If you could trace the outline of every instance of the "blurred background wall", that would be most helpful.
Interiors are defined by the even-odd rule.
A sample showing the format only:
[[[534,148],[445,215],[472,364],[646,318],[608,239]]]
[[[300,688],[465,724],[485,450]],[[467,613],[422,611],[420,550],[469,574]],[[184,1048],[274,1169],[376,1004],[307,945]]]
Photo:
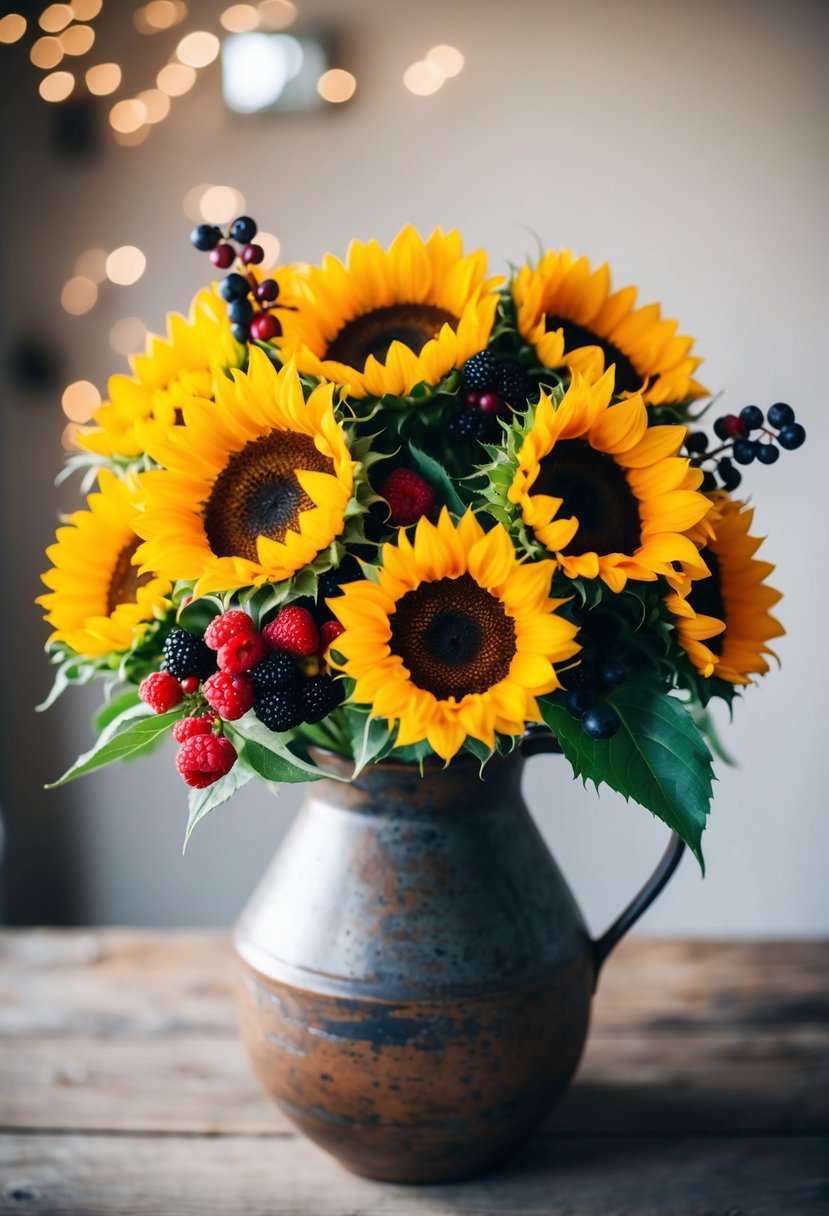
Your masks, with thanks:
[[[89,379],[105,396],[107,376],[126,365],[110,344],[141,346],[140,320],[160,332],[167,310],[185,310],[208,268],[186,237],[207,184],[232,187],[290,260],[317,261],[326,250],[344,254],[350,237],[390,239],[401,225],[460,227],[468,247],[487,246],[495,271],[522,260],[542,241],[610,261],[616,284],[638,283],[641,301],[659,300],[706,357],[701,375],[731,409],[789,399],[810,433],[806,448],[744,478],[758,505],[755,531],[769,536],[763,555],[778,565],[774,583],[784,589],[782,664],[739,704],[726,740],[740,767],[720,766],[703,880],[691,859],[644,924],[650,932],[807,936],[828,930],[826,769],[827,425],[825,374],[829,265],[825,211],[829,194],[829,8],[818,0],[694,0],[579,0],[420,0],[416,5],[379,0],[298,0],[293,30],[328,28],[337,34],[336,63],[357,79],[353,99],[312,113],[233,115],[222,101],[219,61],[206,65],[161,123],[117,138],[108,120],[112,105],[151,87],[185,33],[202,29],[223,37],[221,2],[166,5],[182,20],[160,30],[134,0],[104,0],[87,53],[63,59],[79,82],[66,103],[47,102],[37,92],[48,71],[29,62],[42,5],[13,6],[30,20],[25,37],[0,47],[2,170],[2,467],[0,481],[3,539],[0,651],[2,794],[7,846],[0,884],[5,917],[12,922],[227,925],[239,910],[296,810],[296,787],[277,799],[249,790],[205,821],[181,857],[187,801],[169,752],[47,794],[40,788],[91,743],[92,691],[69,692],[46,716],[32,712],[51,679],[40,649],[47,632],[32,604],[59,510],[76,507],[78,482],[53,488],[65,424],[60,398],[68,383]],[[541,825],[596,930],[602,928],[643,879],[663,847],[667,831],[640,808],[578,786],[559,757],[534,760],[527,785]],[[94,306],[77,316],[64,310],[60,297],[85,251],[126,245],[142,250],[147,269],[131,287],[101,282]],[[464,69],[431,96],[412,93],[402,82],[407,67],[443,42],[461,49]],[[89,100],[82,82],[88,66],[120,64],[123,81],[114,93]],[[283,1],[268,6],[275,24],[292,16]],[[94,278],[94,256],[79,267]]]

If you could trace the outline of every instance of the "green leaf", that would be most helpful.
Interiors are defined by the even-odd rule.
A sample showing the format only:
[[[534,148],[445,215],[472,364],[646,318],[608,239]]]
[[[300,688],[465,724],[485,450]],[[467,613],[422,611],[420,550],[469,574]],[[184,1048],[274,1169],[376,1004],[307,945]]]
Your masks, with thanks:
[[[303,776],[284,777],[284,780],[297,781],[317,780],[323,777],[338,779],[335,774],[322,772],[319,768],[298,754],[292,751],[282,735],[272,731],[257,719],[251,710],[245,715],[234,722],[230,728],[225,727],[225,732],[237,743],[237,735],[244,741],[240,746],[244,747],[246,742],[250,741],[259,745],[276,756],[280,757]]]
[[[620,730],[609,740],[591,740],[562,704],[547,698],[539,700],[544,720],[556,736],[576,775],[599,786],[603,782],[627,798],[634,800],[660,818],[690,846],[704,870],[701,842],[712,795],[712,757],[703,737],[681,702],[663,689],[630,680],[606,698],[621,718]]]
[[[278,754],[269,747],[253,740],[246,740],[241,751],[245,761],[254,772],[267,781],[273,783],[299,783],[324,778],[327,774],[317,769],[312,777],[305,767],[300,767],[293,759],[289,760],[283,755]]]
[[[464,515],[465,508],[454,485],[444,467],[436,460],[410,442],[409,447],[410,454],[418,472],[432,487],[436,492],[441,500],[442,504],[447,506],[451,513],[460,516]]]
[[[79,757],[58,781],[48,784],[45,788],[56,788],[89,773],[113,763],[135,758],[149,749],[183,716],[184,708],[178,708],[162,715],[156,715],[150,711],[148,716],[145,706],[141,705],[127,710],[118,718],[111,722],[91,749]]]
[[[347,714],[346,725],[350,738],[355,767],[353,776],[357,776],[367,765],[378,758],[390,742],[391,732],[385,719],[371,717],[367,714],[355,710]]]
[[[195,827],[210,811],[230,798],[253,778],[254,773],[238,760],[233,768],[219,780],[202,790],[191,790],[189,798],[189,815],[182,852],[185,851],[191,835]]]
[[[118,718],[127,710],[141,703],[137,688],[131,688],[118,695],[101,707],[94,719],[94,727],[97,732],[102,732],[107,726]]]

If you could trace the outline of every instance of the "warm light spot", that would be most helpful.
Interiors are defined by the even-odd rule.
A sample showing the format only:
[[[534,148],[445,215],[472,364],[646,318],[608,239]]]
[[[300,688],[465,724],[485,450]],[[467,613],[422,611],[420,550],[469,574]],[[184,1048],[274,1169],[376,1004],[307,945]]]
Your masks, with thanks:
[[[278,237],[270,233],[259,231],[255,239],[257,244],[262,247],[264,254],[262,265],[266,267],[272,267],[276,265],[280,256],[281,245]]]
[[[96,284],[90,279],[82,275],[78,275],[66,281],[61,292],[61,305],[66,312],[72,315],[82,315],[94,307],[98,296],[98,289]]]
[[[156,80],[157,87],[163,92],[172,97],[182,96],[192,88],[196,80],[196,71],[191,67],[177,63],[172,63],[167,65],[159,71]]]
[[[450,78],[458,75],[464,67],[465,59],[463,54],[455,47],[445,44],[440,44],[430,49],[426,56],[425,61],[433,65],[444,78]]]
[[[87,423],[92,417],[95,411],[101,403],[100,393],[94,384],[85,379],[69,384],[64,391],[62,397],[62,407],[65,414],[72,422],[79,424]]]
[[[71,7],[75,21],[91,21],[98,16],[102,8],[103,0],[73,0]]]
[[[77,275],[85,277],[96,283],[102,283],[106,277],[106,267],[107,251],[101,248],[90,248],[80,255],[76,260],[74,269]]]
[[[154,124],[163,121],[169,114],[171,107],[171,102],[169,96],[157,89],[150,89],[140,92],[135,99],[144,105],[146,114],[145,121],[150,124]]]
[[[64,450],[69,451],[73,451],[78,449],[77,437],[80,429],[78,423],[70,422],[65,426],[61,436],[61,445]]]
[[[38,39],[32,46],[30,52],[30,60],[36,67],[46,70],[54,68],[63,59],[63,49],[59,40],[55,37],[45,36]]]
[[[255,7],[250,4],[237,4],[231,6],[222,13],[220,19],[223,28],[232,33],[245,33],[255,29],[259,22],[259,15]]]
[[[116,322],[110,330],[109,337],[110,345],[115,352],[126,356],[142,351],[147,331],[143,321],[133,316],[128,316]]]
[[[347,101],[353,96],[356,89],[356,78],[349,72],[342,69],[330,69],[321,76],[317,83],[317,91],[324,100],[331,103],[341,103]]]
[[[139,32],[146,34],[154,34],[172,28],[183,20],[187,13],[187,6],[179,0],[150,0],[152,1],[136,11],[134,15],[134,23]]]
[[[286,28],[295,20],[297,13],[296,5],[289,0],[262,0],[258,7],[260,28],[273,31]]]
[[[146,267],[146,258],[142,251],[133,245],[125,245],[112,251],[106,259],[106,273],[110,281],[118,285],[129,286],[136,282],[142,275]]]
[[[21,14],[15,13],[9,13],[0,20],[0,43],[9,44],[15,43],[25,34],[27,27],[26,19]]]
[[[68,4],[50,4],[42,13],[39,19],[39,26],[48,33],[57,33],[64,29],[73,19],[73,9]]]
[[[238,190],[228,186],[215,185],[207,188],[202,196],[199,204],[201,217],[205,222],[222,225],[227,223],[243,212],[246,205],[244,198]]]
[[[47,76],[40,82],[39,93],[42,99],[48,102],[57,103],[62,101],[69,97],[74,87],[75,79],[72,73],[65,71],[58,71]]]
[[[111,94],[119,87],[122,75],[120,66],[115,63],[103,63],[94,66],[86,71],[86,86],[92,94],[100,96]]]
[[[178,45],[176,53],[180,62],[190,67],[198,69],[205,67],[217,57],[220,49],[219,39],[214,34],[204,31],[195,31],[182,38]]]
[[[115,141],[120,145],[126,147],[133,147],[142,144],[148,137],[152,128],[149,124],[144,124],[136,130],[127,133],[119,132],[114,132]]]
[[[434,93],[442,87],[445,78],[432,63],[425,61],[418,61],[409,66],[403,76],[403,83],[408,90],[417,96],[426,96]]]
[[[62,33],[59,40],[64,53],[68,55],[77,56],[86,54],[91,48],[95,40],[95,32],[89,25],[74,25]]]
[[[186,193],[182,201],[182,207],[185,215],[192,221],[200,221],[202,218],[201,205],[201,201],[206,191],[211,188],[211,183],[200,183],[190,188]]]
[[[109,117],[110,124],[115,131],[124,134],[130,134],[138,130],[147,120],[147,112],[144,103],[135,98],[119,101],[112,107]]]

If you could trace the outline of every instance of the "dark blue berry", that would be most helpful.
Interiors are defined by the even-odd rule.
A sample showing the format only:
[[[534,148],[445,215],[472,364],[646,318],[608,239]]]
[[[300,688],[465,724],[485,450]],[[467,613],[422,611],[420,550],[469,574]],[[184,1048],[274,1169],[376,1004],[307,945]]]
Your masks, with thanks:
[[[301,676],[294,659],[287,651],[275,650],[269,654],[253,669],[251,676],[256,694],[279,689],[284,690],[294,688],[299,684]]]
[[[772,441],[764,444],[758,444],[756,455],[757,460],[762,464],[766,465],[770,465],[776,462],[779,457],[779,450]]]
[[[581,718],[581,725],[584,732],[590,739],[602,740],[611,738],[618,730],[621,724],[619,716],[610,705],[600,704],[587,710]]]
[[[246,298],[232,300],[228,306],[228,314],[232,322],[239,324],[243,324],[250,321],[253,316],[253,308],[250,301]]]
[[[573,717],[580,719],[585,712],[597,704],[596,694],[589,688],[576,688],[567,692],[565,702],[567,710]]]
[[[785,425],[780,431],[777,437],[777,441],[781,447],[787,450],[793,450],[800,447],[806,439],[806,432],[803,426],[796,422]]]
[[[200,224],[191,231],[190,238],[192,244],[199,251],[206,252],[214,249],[222,238],[221,230],[217,226],[206,224]]]
[[[238,273],[234,272],[226,276],[219,286],[219,292],[223,299],[227,302],[246,297],[250,290],[250,285],[246,277]]]
[[[696,453],[702,453],[707,450],[709,443],[708,435],[704,432],[699,431],[688,435],[685,441],[685,446],[688,451]]]
[[[247,324],[234,324],[232,327],[232,335],[237,342],[244,344],[248,342],[249,333]]]
[[[705,471],[700,487],[703,492],[709,492],[715,490],[717,487],[717,482],[716,477],[712,471]]]
[[[795,413],[791,406],[785,403],[776,403],[770,407],[767,416],[769,425],[775,429],[779,429],[787,426],[795,422]]]
[[[463,373],[464,384],[467,389],[478,391],[484,391],[495,388],[498,371],[498,360],[489,351],[485,350],[473,356],[464,364]]]
[[[727,440],[730,436],[730,430],[727,416],[723,416],[716,419],[713,424],[713,429],[716,436],[721,440]]]
[[[601,664],[598,674],[599,685],[602,690],[608,691],[624,683],[627,677],[627,670],[626,665],[618,661],[608,660]]]
[[[730,459],[726,458],[722,458],[719,462],[718,471],[724,487],[728,491],[734,490],[741,484],[742,476],[740,472],[735,468]]]
[[[733,458],[739,465],[747,465],[752,463],[756,456],[758,446],[756,442],[748,439],[737,439],[734,443],[732,452]]]
[[[248,216],[241,216],[234,220],[230,228],[230,236],[236,241],[240,243],[247,244],[252,241],[257,232],[257,226],[254,220]]]
[[[764,416],[762,411],[756,405],[748,405],[741,410],[739,416],[749,431],[756,430],[762,427],[764,422]]]

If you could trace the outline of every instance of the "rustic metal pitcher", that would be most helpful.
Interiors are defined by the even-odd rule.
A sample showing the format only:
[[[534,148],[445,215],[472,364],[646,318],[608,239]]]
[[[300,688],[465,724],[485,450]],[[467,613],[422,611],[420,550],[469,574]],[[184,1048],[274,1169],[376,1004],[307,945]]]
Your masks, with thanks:
[[[581,913],[525,806],[520,790],[524,755],[558,749],[549,733],[526,736],[521,752],[488,763],[481,781],[473,758],[456,759],[449,768],[383,763],[367,768],[351,784],[327,779],[317,783],[236,927],[242,1036],[256,1076],[302,1131],[358,1174],[400,1182],[440,1181],[470,1176],[503,1158],[544,1118],[566,1087],[581,1057],[598,970],[611,949],[662,889],[679,862],[683,846],[676,836],[644,889],[600,939],[590,940]],[[345,778],[352,772],[351,762],[329,755],[320,761]]]

